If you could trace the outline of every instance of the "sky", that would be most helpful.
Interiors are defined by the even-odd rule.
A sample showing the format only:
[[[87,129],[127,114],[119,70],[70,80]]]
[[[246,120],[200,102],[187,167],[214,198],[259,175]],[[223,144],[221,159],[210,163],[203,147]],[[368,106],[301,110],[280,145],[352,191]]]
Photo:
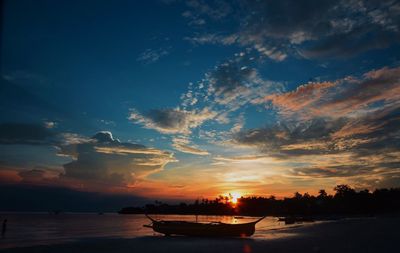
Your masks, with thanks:
[[[223,194],[289,196],[296,191],[314,194],[320,189],[331,191],[336,184],[348,184],[358,189],[400,186],[400,2],[391,0],[295,1],[205,1],[199,0],[177,1],[172,0],[140,1],[97,1],[5,0],[2,7],[0,101],[0,186],[17,186],[58,187],[87,192],[122,194],[155,199],[192,199],[200,197],[213,197]]]

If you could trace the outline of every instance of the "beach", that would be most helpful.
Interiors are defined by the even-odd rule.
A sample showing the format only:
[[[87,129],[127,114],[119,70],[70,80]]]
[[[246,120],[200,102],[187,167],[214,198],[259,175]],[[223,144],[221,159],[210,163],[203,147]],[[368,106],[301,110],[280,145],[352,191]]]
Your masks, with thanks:
[[[131,238],[97,238],[83,239],[72,242],[49,245],[43,245],[27,247],[17,247],[0,250],[3,253],[8,252],[13,253],[36,252],[44,253],[49,252],[83,252],[88,253],[115,252],[119,253],[130,252],[241,252],[249,253],[254,252],[378,252],[397,252],[400,239],[399,231],[400,217],[380,217],[378,218],[356,218],[325,222],[273,229],[269,230],[269,236],[261,238],[256,237],[242,238],[201,238],[172,236],[168,237],[154,235]]]

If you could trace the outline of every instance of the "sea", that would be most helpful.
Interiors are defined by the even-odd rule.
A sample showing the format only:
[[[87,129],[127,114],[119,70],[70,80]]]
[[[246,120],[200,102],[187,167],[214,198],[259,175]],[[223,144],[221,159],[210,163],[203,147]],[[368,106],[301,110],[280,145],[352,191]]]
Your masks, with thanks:
[[[0,249],[8,248],[55,244],[70,242],[92,238],[130,238],[148,236],[163,236],[157,233],[150,229],[142,226],[150,223],[149,219],[141,214],[135,214],[123,215],[115,213],[106,213],[102,214],[94,213],[61,213],[57,214],[49,213],[0,213],[0,221],[2,225],[4,219],[7,219],[7,227],[4,235],[0,240]],[[153,218],[167,220],[178,220],[206,222],[245,223],[258,219],[254,217],[249,217],[202,215],[152,215]],[[259,240],[280,237],[290,235],[283,233],[275,233],[280,229],[289,227],[282,222],[279,222],[276,217],[267,217],[256,225],[256,233],[251,237]]]

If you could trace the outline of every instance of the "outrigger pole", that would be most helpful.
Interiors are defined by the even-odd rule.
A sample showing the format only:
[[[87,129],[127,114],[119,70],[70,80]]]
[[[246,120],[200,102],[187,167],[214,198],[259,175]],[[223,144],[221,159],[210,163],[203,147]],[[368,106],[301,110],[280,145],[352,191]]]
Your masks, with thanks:
[[[259,222],[268,216],[264,216],[253,223],[255,223],[255,224]]]
[[[150,215],[145,214],[145,216],[153,222],[157,222],[157,221],[149,216]]]

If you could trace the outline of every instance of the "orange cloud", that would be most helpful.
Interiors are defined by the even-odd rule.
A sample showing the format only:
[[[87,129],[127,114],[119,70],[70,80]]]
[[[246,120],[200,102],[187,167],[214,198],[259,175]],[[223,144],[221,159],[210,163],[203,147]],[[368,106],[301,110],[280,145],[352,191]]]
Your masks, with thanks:
[[[350,76],[333,82],[309,83],[298,87],[296,90],[281,94],[275,94],[267,96],[263,99],[255,102],[260,103],[271,102],[273,106],[277,107],[279,112],[284,116],[297,116],[304,119],[309,119],[313,117],[326,117],[337,118],[345,116],[350,117],[355,117],[369,112],[374,110],[378,107],[381,108],[391,106],[399,106],[400,94],[400,67],[394,68],[385,67],[378,70],[374,70],[366,73],[359,79]],[[373,105],[378,102],[382,102],[382,105]]]

